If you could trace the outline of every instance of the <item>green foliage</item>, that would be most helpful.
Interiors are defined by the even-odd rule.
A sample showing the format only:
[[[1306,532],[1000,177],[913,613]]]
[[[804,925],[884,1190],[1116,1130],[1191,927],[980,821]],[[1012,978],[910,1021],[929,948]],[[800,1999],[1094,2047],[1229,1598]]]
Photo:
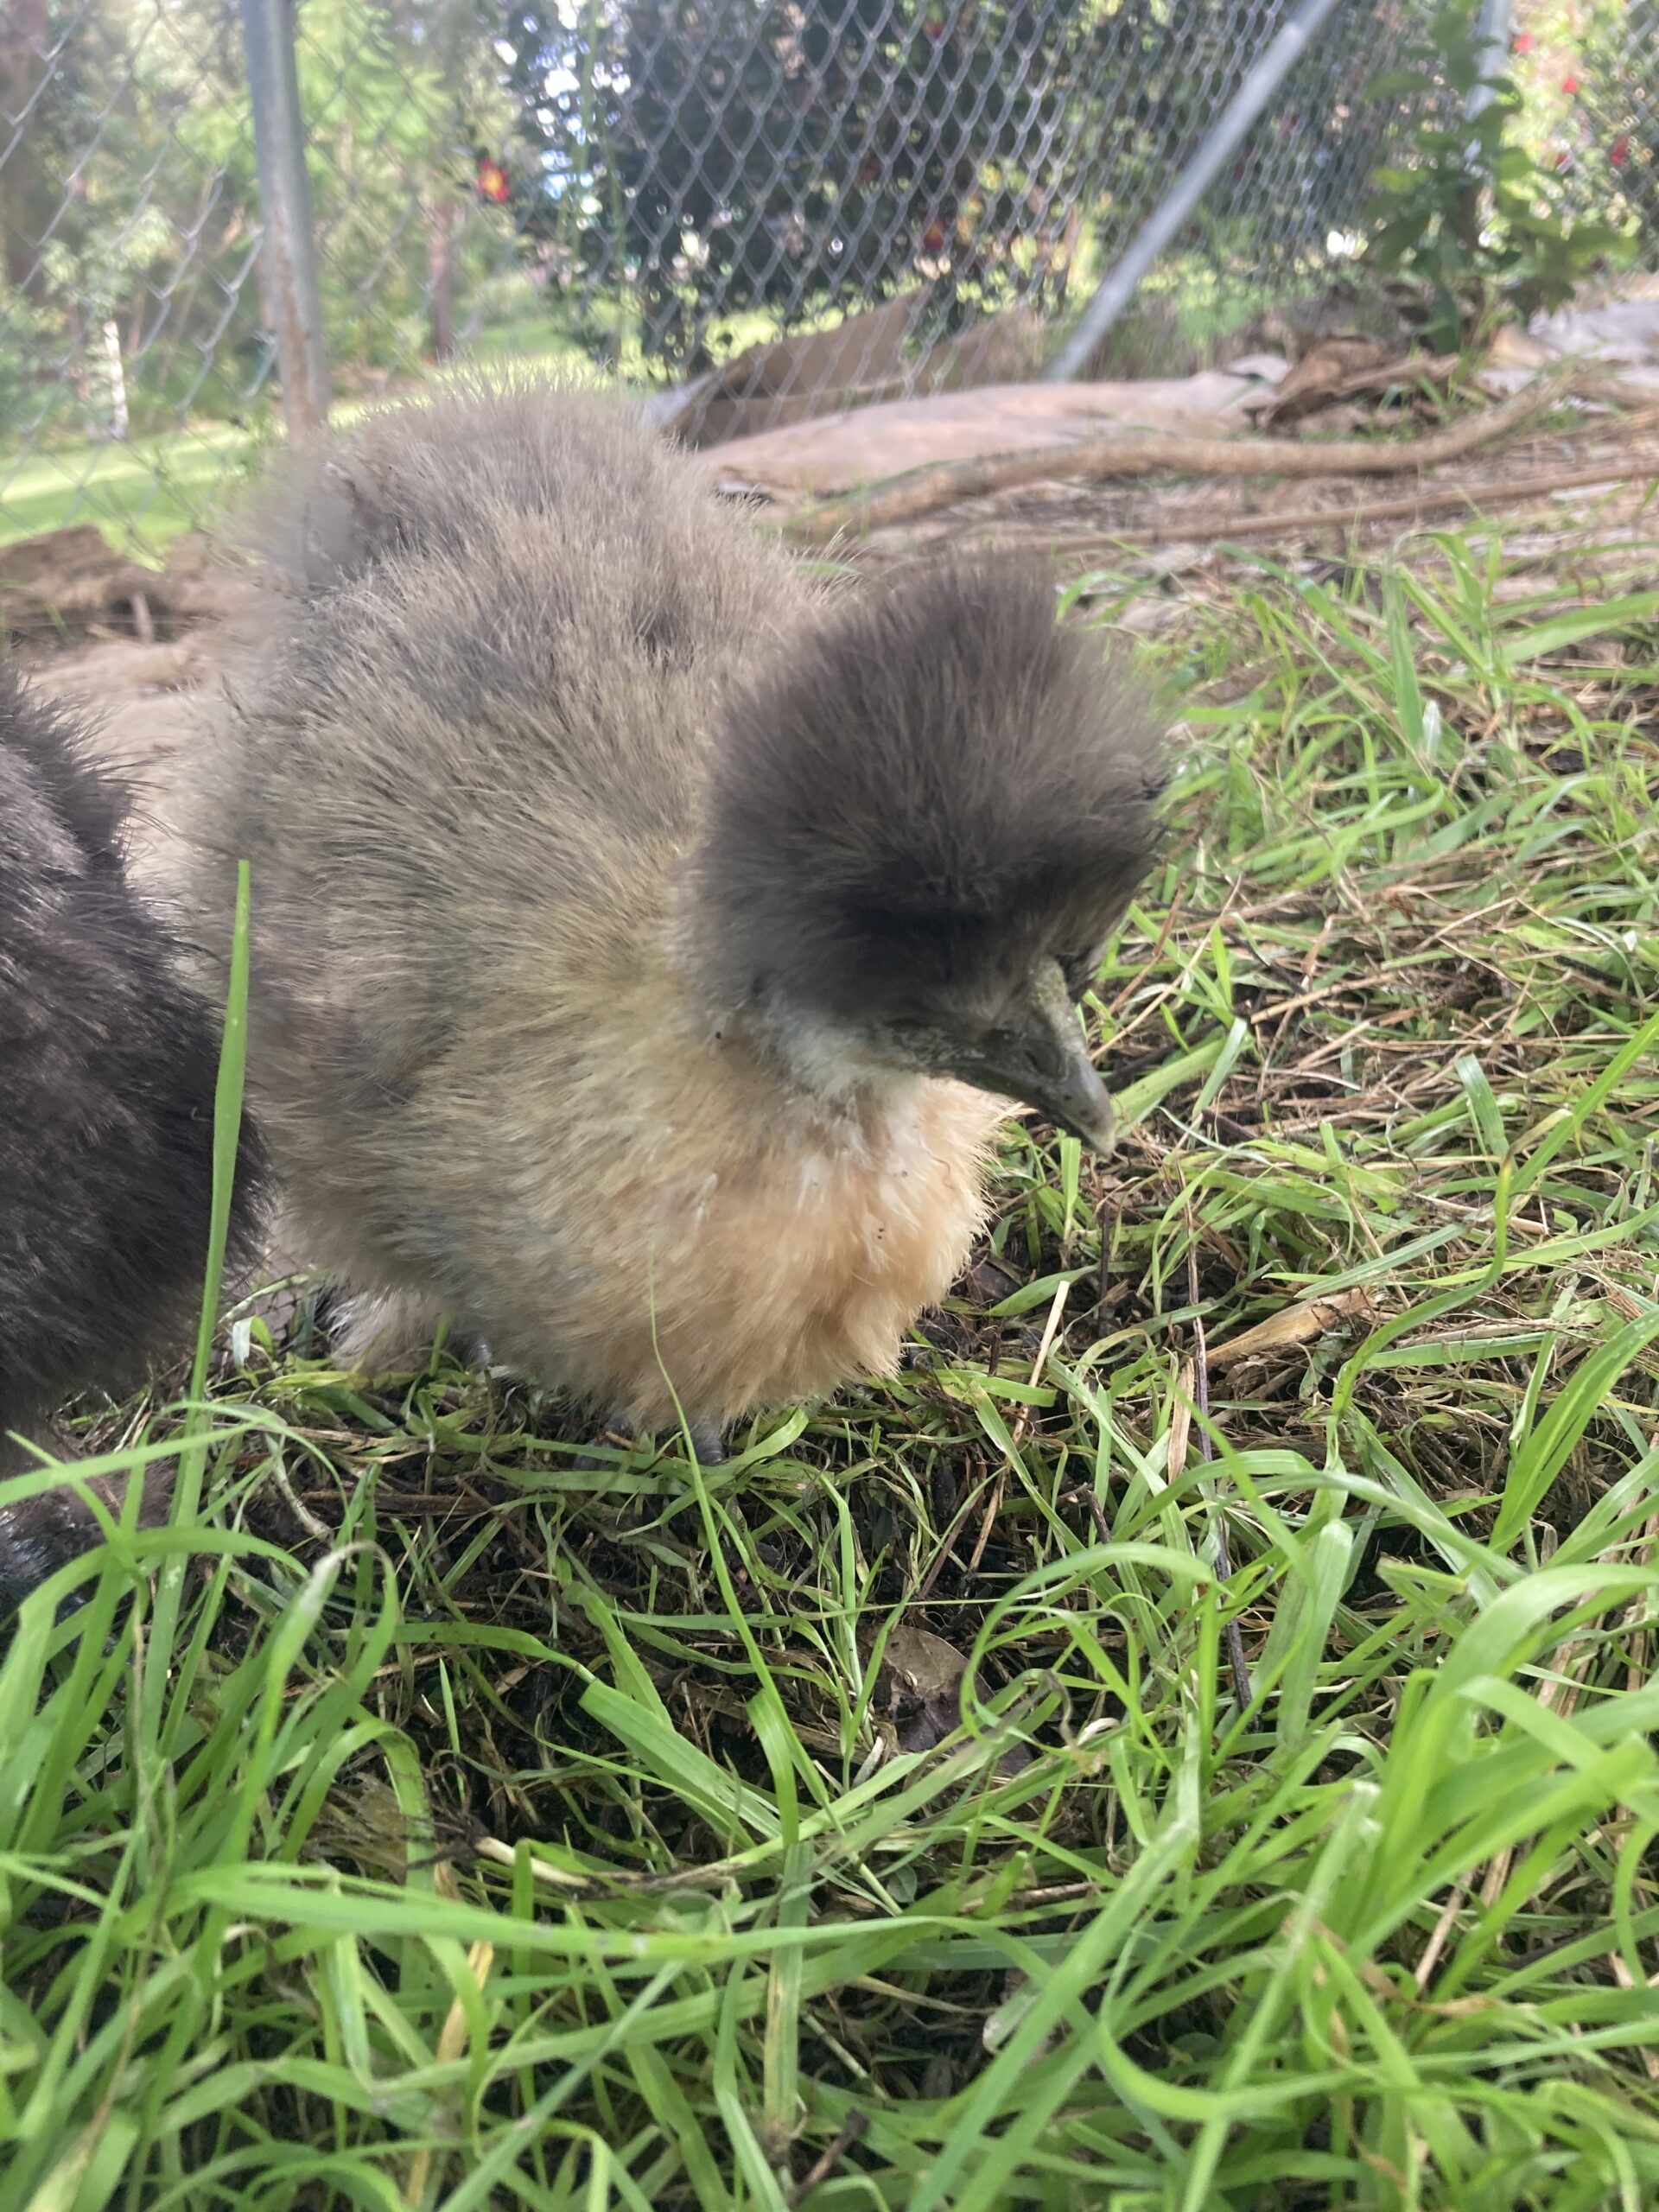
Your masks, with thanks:
[[[0,435],[109,436],[118,419],[111,387],[113,332],[135,437],[199,416],[249,417],[270,383],[270,346],[256,251],[260,228],[253,131],[237,15],[219,0],[42,0],[41,47],[52,58],[36,82],[18,86],[24,124],[0,161],[0,236],[7,246],[0,295]],[[414,368],[433,345],[440,295],[448,323],[484,299],[514,258],[508,218],[476,202],[473,150],[505,137],[509,118],[480,0],[303,0],[296,22],[327,357],[347,386],[357,372]]]
[[[1613,221],[1643,267],[1659,266],[1659,0],[1530,0],[1515,47],[1513,73],[1522,99],[1524,135],[1555,183],[1564,210]]]
[[[523,228],[580,302],[625,300],[636,326],[621,333],[593,315],[594,344],[666,371],[696,367],[740,340],[732,323],[760,309],[772,329],[913,289],[921,336],[1016,296],[1056,308],[1080,262],[1122,247],[1212,122],[1217,91],[1238,69],[1238,12],[1219,0],[1175,9],[1146,1],[1071,8],[1046,0],[633,0],[551,9],[520,3],[507,17],[518,134],[531,149],[516,193]],[[1364,42],[1322,41],[1232,165],[1230,193],[1214,195],[1189,228],[1211,260],[1246,277],[1319,260],[1333,225],[1351,223],[1354,169],[1371,134],[1363,102]]]
[[[481,0],[306,0],[299,16],[297,54],[302,107],[310,124],[308,162],[327,359],[342,370],[412,368],[434,349],[434,284],[446,283],[464,311],[502,262],[513,259],[508,218],[477,206],[474,186],[475,150],[497,144],[506,133],[512,111],[499,86],[489,38],[499,19]]]
[[[133,0],[106,0],[96,9],[46,0],[41,35],[51,57],[0,172],[0,219],[7,226],[7,283],[0,315],[21,357],[11,423],[36,434],[60,423],[109,435],[118,422],[112,353],[119,359],[134,431],[160,427],[191,404],[234,410],[256,376],[258,349],[247,321],[226,317],[247,270],[252,236],[251,154],[235,21],[209,0],[179,0],[161,10]]]
[[[49,347],[53,326],[51,319],[20,294],[10,294],[0,285],[0,441],[13,435],[41,411],[38,397],[41,366]]]
[[[1382,272],[1401,280],[1430,344],[1441,352],[1454,352],[1497,320],[1556,308],[1570,298],[1585,276],[1623,248],[1623,234],[1608,223],[1572,218],[1557,179],[1519,139],[1520,97],[1508,75],[1484,74],[1478,0],[1447,0],[1428,21],[1399,69],[1372,83],[1370,98],[1409,101],[1406,143],[1395,159],[1376,171],[1368,215],[1370,258]]]

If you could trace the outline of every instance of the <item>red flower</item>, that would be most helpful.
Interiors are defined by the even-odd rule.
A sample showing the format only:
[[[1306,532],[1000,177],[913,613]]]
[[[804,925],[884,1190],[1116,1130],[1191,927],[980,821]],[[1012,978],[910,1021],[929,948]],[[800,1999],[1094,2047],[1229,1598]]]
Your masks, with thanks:
[[[935,256],[943,250],[946,243],[947,234],[944,223],[937,217],[926,223],[922,234],[922,242],[925,251]]]
[[[1565,171],[1569,168],[1572,157],[1569,149],[1562,149],[1556,153],[1554,165],[1557,171]]]
[[[1561,91],[1569,97],[1576,96],[1580,89],[1580,80],[1574,75],[1569,74],[1561,80]]]
[[[1535,37],[1531,33],[1523,32],[1516,35],[1512,42],[1514,53],[1523,55],[1532,51],[1535,42]]]
[[[511,184],[506,170],[498,162],[486,156],[479,161],[476,174],[476,185],[480,197],[490,204],[499,206],[506,204],[511,195]]]
[[[1629,133],[1622,133],[1615,139],[1610,149],[1610,162],[1616,168],[1622,168],[1628,158],[1630,142]]]

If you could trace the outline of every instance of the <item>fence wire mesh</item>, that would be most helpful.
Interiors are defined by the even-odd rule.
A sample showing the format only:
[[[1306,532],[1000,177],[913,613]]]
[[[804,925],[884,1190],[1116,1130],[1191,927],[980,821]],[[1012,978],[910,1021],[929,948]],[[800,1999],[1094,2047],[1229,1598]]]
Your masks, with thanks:
[[[78,507],[122,512],[131,493],[153,510],[189,505],[197,481],[219,473],[225,429],[256,403],[272,367],[257,302],[259,231],[252,200],[251,144],[239,99],[240,51],[232,24],[207,8],[189,14],[156,0],[122,8],[94,0],[10,0],[0,17],[0,505],[8,531],[65,519]],[[177,443],[162,454],[156,434],[171,431]]]
[[[326,364],[337,409],[464,353],[596,360],[639,380],[693,393],[677,426],[704,441],[842,400],[1030,375],[1052,347],[1055,324],[1086,296],[1204,143],[1294,0],[240,0],[281,11],[296,59]],[[270,429],[280,373],[238,0],[5,0],[0,30],[0,540],[82,519],[153,547],[200,517],[222,479],[251,465]],[[1371,175],[1412,109],[1385,89],[1402,50],[1432,21],[1432,0],[1342,0],[1144,288],[1109,358],[1124,372],[1160,372],[1246,336],[1266,305],[1317,292],[1352,266]],[[1659,0],[1517,0],[1514,60],[1535,131],[1574,206],[1617,220],[1659,262]]]
[[[1536,152],[1559,176],[1564,202],[1577,214],[1612,222],[1628,234],[1637,262],[1649,270],[1659,270],[1659,0],[1579,0],[1579,5],[1547,0],[1520,10],[1511,66],[1527,99]]]

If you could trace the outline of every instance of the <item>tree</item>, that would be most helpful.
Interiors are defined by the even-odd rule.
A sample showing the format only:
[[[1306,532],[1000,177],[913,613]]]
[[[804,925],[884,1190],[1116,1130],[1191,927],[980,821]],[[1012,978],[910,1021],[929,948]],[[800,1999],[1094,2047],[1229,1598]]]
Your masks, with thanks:
[[[0,0],[0,95],[24,127],[0,160],[0,219],[7,224],[4,285],[0,285],[0,430],[40,438],[53,423],[107,435],[177,423],[187,412],[240,415],[257,404],[270,378],[273,317],[264,298],[254,141],[237,10],[218,0]],[[296,15],[297,54],[319,245],[327,353],[334,365],[381,372],[452,350],[465,305],[485,298],[504,261],[514,267],[510,217],[481,203],[474,186],[477,144],[504,140],[511,116],[488,34],[496,21],[491,0],[302,0]]]
[[[38,242],[45,234],[56,204],[52,181],[41,159],[41,135],[26,128],[50,68],[48,0],[10,0],[0,12],[0,122],[18,136],[0,170],[0,236],[6,284],[24,297],[37,296],[42,276],[38,265]]]
[[[21,128],[0,172],[0,201],[9,225],[6,289],[0,299],[7,427],[39,435],[73,404],[80,427],[114,435],[173,416],[212,378],[233,379],[232,303],[248,265],[252,162],[216,158],[207,119],[236,101],[240,60],[223,10],[207,0],[102,0],[95,10],[69,0],[27,0],[37,17],[25,44],[44,58]]]

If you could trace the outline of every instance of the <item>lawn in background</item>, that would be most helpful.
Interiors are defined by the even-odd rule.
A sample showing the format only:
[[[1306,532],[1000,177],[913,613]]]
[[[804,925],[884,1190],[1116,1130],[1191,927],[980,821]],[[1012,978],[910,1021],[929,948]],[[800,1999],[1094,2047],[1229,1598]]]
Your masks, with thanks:
[[[31,454],[0,456],[0,544],[79,524],[95,524],[116,550],[159,562],[174,537],[200,526],[227,485],[246,474],[257,442],[248,429],[228,424],[213,424],[121,443],[86,442],[47,448]]]
[[[124,441],[44,439],[24,448],[0,447],[0,545],[83,523],[97,525],[116,551],[160,565],[173,538],[186,531],[213,527],[227,496],[263,466],[266,448],[279,436],[278,416],[269,400],[262,400],[247,423],[194,421],[167,432]],[[600,377],[590,351],[576,337],[518,320],[482,332],[467,346],[464,359],[478,365],[584,379]],[[724,349],[739,350],[774,332],[764,316],[751,315],[729,318],[717,334]],[[439,374],[430,363],[416,361],[388,386],[400,396],[417,391]],[[330,421],[343,429],[372,401],[349,388],[337,391]],[[625,340],[620,349],[624,373],[643,384],[645,368],[636,343]],[[601,305],[590,317],[593,331],[602,337],[615,315]]]
[[[124,1535],[71,1621],[34,1600],[0,1669],[0,2206],[391,2208],[1146,2212],[1590,2212],[1659,2202],[1659,1664],[1656,895],[1659,689],[1652,550],[1584,546],[1560,569],[1455,536],[1320,582],[1259,563],[1168,613],[1156,587],[1095,580],[1103,632],[1160,617],[1145,654],[1177,691],[1185,735],[1167,854],[1113,947],[1093,1007],[1128,1133],[1112,1163],[1013,1131],[989,1246],[893,1382],[754,1423],[717,1470],[641,1450],[582,1468],[575,1429],[503,1379],[448,1363],[368,1387],[337,1370],[313,1320],[276,1346],[258,1319],[235,1316],[185,1458],[211,1506],[207,1529]],[[90,1446],[179,1437],[180,1412],[148,1403],[86,1416]]]

